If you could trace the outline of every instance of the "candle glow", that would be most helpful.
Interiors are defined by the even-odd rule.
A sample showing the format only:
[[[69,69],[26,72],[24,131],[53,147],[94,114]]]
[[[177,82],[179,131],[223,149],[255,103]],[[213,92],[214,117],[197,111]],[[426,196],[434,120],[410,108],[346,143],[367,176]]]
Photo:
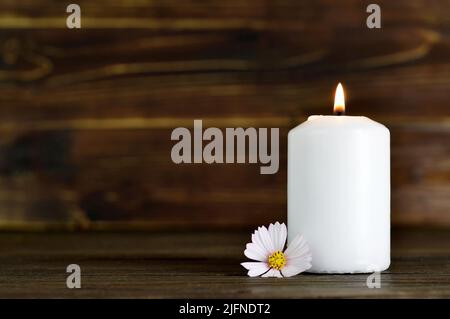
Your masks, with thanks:
[[[334,103],[334,114],[339,115],[343,115],[345,112],[345,97],[343,87],[341,83],[339,83],[336,89]]]

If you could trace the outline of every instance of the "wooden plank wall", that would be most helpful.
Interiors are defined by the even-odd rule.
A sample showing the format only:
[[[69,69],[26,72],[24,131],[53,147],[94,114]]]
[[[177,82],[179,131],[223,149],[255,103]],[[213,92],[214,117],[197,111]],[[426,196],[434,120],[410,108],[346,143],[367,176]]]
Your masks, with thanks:
[[[65,24],[67,2],[52,0],[26,0],[0,2],[0,229],[90,228],[99,229],[114,227],[135,229],[176,228],[243,228],[286,219],[286,139],[288,130],[312,114],[330,114],[334,87],[341,80],[347,89],[349,114],[368,116],[387,125],[392,131],[392,217],[394,225],[413,226],[450,226],[450,4],[449,0],[423,1],[414,0],[376,1],[382,7],[382,29],[370,30],[365,27],[367,2],[354,0],[334,1],[329,0],[309,1],[176,0],[76,1],[82,7],[82,30],[67,30]],[[259,165],[174,165],[170,159],[172,128],[192,125],[194,119],[204,119],[204,126],[231,127],[281,127],[280,172],[274,175],[259,175]]]

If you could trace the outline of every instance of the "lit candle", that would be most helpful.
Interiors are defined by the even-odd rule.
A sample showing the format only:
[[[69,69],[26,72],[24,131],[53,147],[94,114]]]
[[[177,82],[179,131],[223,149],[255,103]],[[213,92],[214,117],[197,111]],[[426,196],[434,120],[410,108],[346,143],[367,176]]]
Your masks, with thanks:
[[[319,273],[366,273],[388,269],[390,262],[390,133],[386,127],[366,117],[345,115],[345,105],[343,88],[340,83],[336,91],[334,116],[310,116],[308,120],[290,131],[288,137],[288,236],[291,241],[296,234],[302,234],[308,243],[312,254],[312,268],[308,271]]]

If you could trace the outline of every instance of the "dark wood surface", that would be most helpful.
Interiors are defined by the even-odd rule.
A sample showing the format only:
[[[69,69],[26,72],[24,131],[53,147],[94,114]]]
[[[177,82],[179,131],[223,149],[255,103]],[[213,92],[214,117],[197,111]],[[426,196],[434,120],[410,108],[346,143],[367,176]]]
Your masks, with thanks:
[[[366,275],[325,275],[303,274],[295,277],[279,279],[249,278],[239,263],[245,260],[242,252],[250,233],[222,232],[209,233],[203,232],[175,233],[148,232],[126,233],[0,233],[0,297],[55,298],[81,297],[96,298],[112,297],[127,298],[308,298],[316,297],[367,298],[421,298],[450,297],[450,231],[438,230],[399,230],[393,230],[392,264],[389,270],[381,274],[381,289],[370,289],[366,287]],[[82,288],[77,290],[66,289],[66,266],[72,263],[80,264],[82,271]]]
[[[388,126],[392,137],[392,220],[395,225],[450,226],[450,38],[449,1],[377,0],[382,9],[382,30],[370,30],[365,26],[367,1],[354,0],[284,1],[209,0],[205,1],[78,1],[82,10],[82,30],[67,30],[65,24],[67,3],[55,0],[2,1],[0,8],[0,229],[40,228],[127,228],[134,229],[243,228],[284,219],[286,209],[286,139],[288,130],[313,114],[331,114],[333,89],[340,80],[346,87],[348,115],[366,115]],[[205,126],[230,127],[280,127],[280,170],[278,174],[261,176],[257,165],[174,165],[170,159],[172,128],[191,125],[195,118],[204,119]]]

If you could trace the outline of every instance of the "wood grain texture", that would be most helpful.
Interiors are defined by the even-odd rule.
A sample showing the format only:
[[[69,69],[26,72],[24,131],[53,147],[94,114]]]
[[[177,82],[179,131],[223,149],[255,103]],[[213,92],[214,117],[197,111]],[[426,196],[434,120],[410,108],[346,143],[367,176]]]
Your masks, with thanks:
[[[331,114],[334,85],[341,80],[346,87],[349,115],[367,115],[391,128],[392,146],[392,220],[395,225],[421,225],[450,226],[450,25],[448,1],[379,1],[382,11],[382,30],[370,30],[365,27],[367,1],[339,1],[226,1],[79,1],[82,9],[82,30],[65,29],[65,3],[53,0],[0,2],[0,228],[185,228],[244,228],[286,218],[286,138],[288,130],[313,114]],[[280,127],[280,172],[271,176],[258,175],[258,165],[174,165],[170,160],[170,131],[177,126],[191,126],[195,118],[204,119],[205,126],[230,127]]]
[[[110,298],[450,298],[450,232],[441,230],[404,230],[394,229],[393,234],[392,263],[388,271],[381,273],[381,289],[367,289],[366,284],[367,275],[324,275],[304,274],[286,279],[249,278],[239,263],[244,261],[243,250],[249,238],[249,233],[236,232],[152,233],[137,232],[133,233],[10,233],[0,233],[0,298]],[[82,272],[82,289],[66,289],[66,266],[73,263],[79,264]]]

